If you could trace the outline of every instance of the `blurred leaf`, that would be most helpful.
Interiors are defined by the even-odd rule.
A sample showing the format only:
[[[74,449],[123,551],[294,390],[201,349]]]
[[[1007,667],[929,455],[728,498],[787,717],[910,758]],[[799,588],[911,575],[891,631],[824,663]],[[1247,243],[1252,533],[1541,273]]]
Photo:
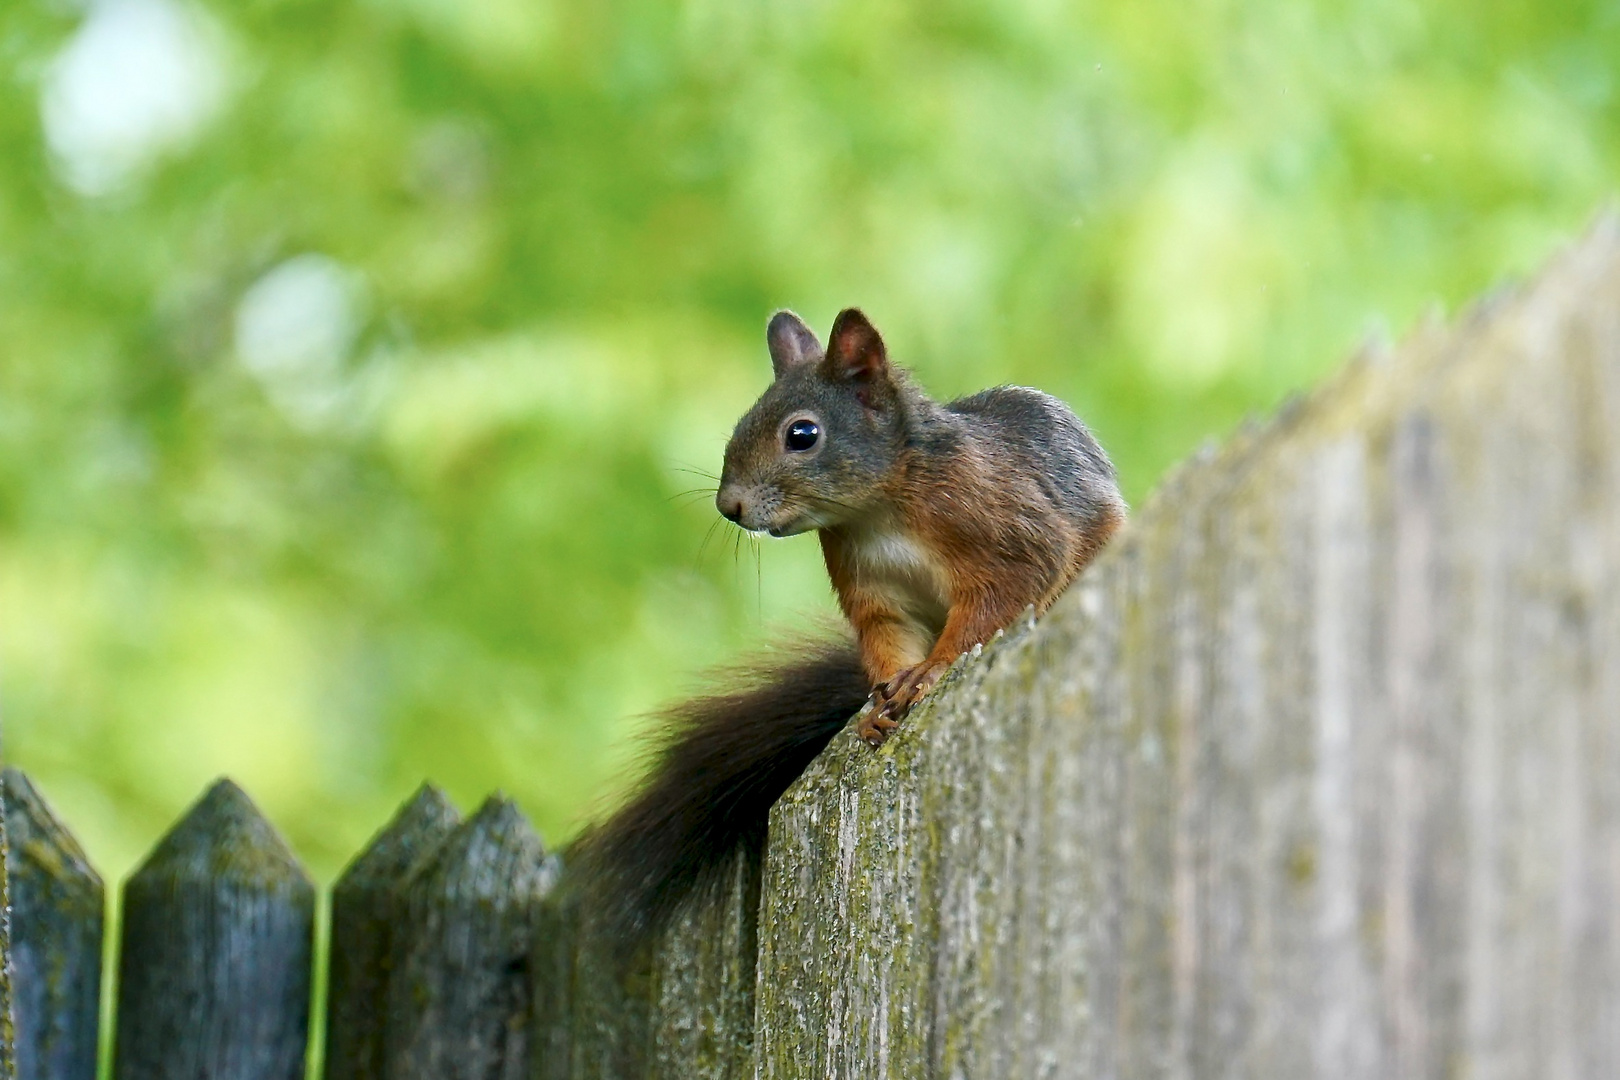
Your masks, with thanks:
[[[329,876],[426,774],[446,783],[464,806],[504,786],[559,840],[626,782],[640,716],[774,629],[800,634],[831,607],[812,540],[757,546],[716,529],[708,493],[730,425],[768,380],[761,330],[774,307],[792,306],[821,327],[850,302],[873,314],[899,357],[942,397],[1014,380],[1070,399],[1114,454],[1133,500],[1196,443],[1318,378],[1377,320],[1399,328],[1434,300],[1454,304],[1534,265],[1613,193],[1620,142],[1620,23],[1612,4],[1085,4],[936,2],[570,5],[512,0],[266,0],[233,6],[178,0],[21,0],[0,12],[0,673],[8,755],[39,776],[105,872],[123,872],[215,773],[230,772],[259,799],[318,872]],[[116,70],[195,76],[120,90]],[[81,59],[98,40],[116,66]]]

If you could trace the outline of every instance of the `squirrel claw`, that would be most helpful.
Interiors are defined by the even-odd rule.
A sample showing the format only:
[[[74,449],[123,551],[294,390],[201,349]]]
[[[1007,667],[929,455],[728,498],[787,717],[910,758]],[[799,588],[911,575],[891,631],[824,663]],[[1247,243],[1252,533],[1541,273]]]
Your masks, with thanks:
[[[885,714],[882,705],[869,710],[857,720],[856,733],[862,740],[875,747],[880,745],[886,740],[888,733],[899,726],[898,721]]]
[[[937,663],[918,665],[900,672],[883,687],[884,700],[880,711],[900,719],[933,688],[947,669],[947,664]]]
[[[856,724],[859,736],[873,746],[881,745],[915,704],[932,689],[947,668],[944,664],[922,664],[897,672],[890,680],[873,688],[867,711]]]

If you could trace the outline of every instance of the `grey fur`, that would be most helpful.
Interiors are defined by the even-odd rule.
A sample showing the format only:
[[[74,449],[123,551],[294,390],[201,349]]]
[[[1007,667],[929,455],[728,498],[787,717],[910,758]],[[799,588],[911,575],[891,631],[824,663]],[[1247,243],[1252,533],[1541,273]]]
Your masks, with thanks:
[[[747,529],[783,536],[840,525],[863,517],[876,503],[890,500],[897,459],[910,448],[921,468],[939,468],[970,453],[1008,473],[1007,480],[1026,478],[1038,483],[1050,504],[1087,530],[1123,509],[1110,460],[1086,427],[1063,402],[1039,391],[1019,386],[996,387],[941,405],[918,389],[905,371],[885,361],[876,376],[861,378],[842,375],[836,350],[812,364],[801,359],[785,364],[778,359],[790,338],[810,332],[795,315],[779,311],[767,333],[777,377],[735,427],[725,458],[716,506]],[[789,422],[801,417],[813,418],[822,428],[822,444],[812,454],[786,451],[781,438]],[[854,316],[882,350],[876,331],[856,312]]]

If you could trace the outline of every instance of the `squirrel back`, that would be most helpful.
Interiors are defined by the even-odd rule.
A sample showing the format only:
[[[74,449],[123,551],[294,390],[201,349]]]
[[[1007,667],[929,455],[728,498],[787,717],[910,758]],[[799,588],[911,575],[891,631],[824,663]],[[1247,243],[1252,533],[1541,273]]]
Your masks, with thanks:
[[[758,859],[770,806],[854,713],[861,738],[880,744],[958,655],[987,640],[1031,605],[1044,612],[1120,526],[1126,514],[1111,462],[1081,421],[1061,401],[1033,389],[1001,386],[942,405],[932,401],[888,357],[882,338],[859,310],[841,312],[825,347],[792,312],[777,312],[766,331],[775,380],[738,424],[727,446],[715,505],[722,515],[747,530],[779,537],[817,531],[829,577],[856,641],[811,645],[783,663],[757,667],[733,691],[675,707],[651,779],[631,803],[581,844],[583,873],[623,934],[637,940],[663,925],[685,897],[716,881],[737,851]]]

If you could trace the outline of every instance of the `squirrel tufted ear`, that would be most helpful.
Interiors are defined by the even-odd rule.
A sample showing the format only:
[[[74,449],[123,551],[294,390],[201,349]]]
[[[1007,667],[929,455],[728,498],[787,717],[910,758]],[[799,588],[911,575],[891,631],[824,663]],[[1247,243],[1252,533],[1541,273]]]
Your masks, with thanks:
[[[788,310],[780,310],[773,315],[767,327],[767,342],[775,377],[780,378],[790,369],[820,361],[824,355],[822,347],[812,330],[795,314]]]
[[[858,381],[870,381],[887,373],[886,348],[877,330],[860,310],[848,307],[837,316],[829,338],[828,364],[833,377]]]

